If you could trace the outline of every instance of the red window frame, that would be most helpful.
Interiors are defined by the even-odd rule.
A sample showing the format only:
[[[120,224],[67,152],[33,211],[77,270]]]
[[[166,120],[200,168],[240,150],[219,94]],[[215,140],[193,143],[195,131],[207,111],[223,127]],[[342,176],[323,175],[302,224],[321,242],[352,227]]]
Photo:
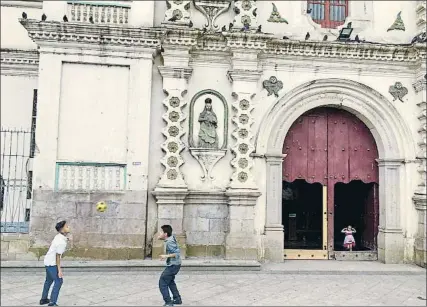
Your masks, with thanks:
[[[336,28],[344,24],[347,17],[349,9],[348,8],[349,0],[307,0],[307,8],[313,8],[310,14],[312,17],[313,21],[321,25],[322,28]],[[345,7],[344,13],[343,20],[335,20],[331,19],[331,10],[335,7]],[[324,18],[322,19],[316,17],[315,6],[323,12]]]

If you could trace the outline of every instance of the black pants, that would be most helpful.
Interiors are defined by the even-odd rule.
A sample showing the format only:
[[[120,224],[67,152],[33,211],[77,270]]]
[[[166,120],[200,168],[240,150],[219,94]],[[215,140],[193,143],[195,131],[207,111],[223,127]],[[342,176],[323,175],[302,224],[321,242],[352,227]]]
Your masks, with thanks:
[[[175,283],[175,277],[179,271],[181,266],[182,265],[170,265],[172,266],[167,266],[161,275],[159,281],[159,288],[162,295],[165,303],[169,303],[172,302],[169,292],[169,288],[171,292],[173,297],[173,300],[180,300],[181,298],[179,292]]]

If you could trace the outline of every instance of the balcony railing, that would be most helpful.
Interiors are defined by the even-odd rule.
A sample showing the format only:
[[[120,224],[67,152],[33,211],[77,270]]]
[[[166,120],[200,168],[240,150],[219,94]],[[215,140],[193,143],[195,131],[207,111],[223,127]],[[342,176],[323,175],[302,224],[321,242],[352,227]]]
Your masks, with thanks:
[[[122,2],[117,1],[117,3],[111,2],[100,1],[95,2],[75,1],[68,1],[68,16],[70,16],[70,22],[85,22],[97,24],[121,24],[126,25],[129,21],[129,13],[131,6]]]

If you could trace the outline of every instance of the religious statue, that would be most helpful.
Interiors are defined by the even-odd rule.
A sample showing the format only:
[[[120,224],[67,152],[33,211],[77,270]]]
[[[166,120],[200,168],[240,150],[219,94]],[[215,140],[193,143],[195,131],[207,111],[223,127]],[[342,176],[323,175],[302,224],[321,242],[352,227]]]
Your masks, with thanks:
[[[218,122],[217,117],[212,108],[212,102],[211,98],[205,98],[205,105],[204,109],[200,114],[198,120],[200,124],[200,129],[198,135],[198,148],[218,149],[218,138],[216,130]]]

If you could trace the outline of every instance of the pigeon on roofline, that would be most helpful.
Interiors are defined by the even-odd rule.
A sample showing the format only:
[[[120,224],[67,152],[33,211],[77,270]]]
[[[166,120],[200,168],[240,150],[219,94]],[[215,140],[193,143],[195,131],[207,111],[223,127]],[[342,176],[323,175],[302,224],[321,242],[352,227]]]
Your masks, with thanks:
[[[328,40],[328,36],[326,35],[325,36],[324,34],[323,41],[327,41]]]
[[[68,19],[66,15],[63,16],[63,21],[66,22],[68,22]]]
[[[310,35],[308,31],[305,37],[305,40],[308,40],[310,37]]]
[[[41,19],[42,21],[46,21],[47,20],[47,16],[43,13]]]
[[[22,18],[25,19],[27,19],[27,15],[24,11],[22,14]]]

